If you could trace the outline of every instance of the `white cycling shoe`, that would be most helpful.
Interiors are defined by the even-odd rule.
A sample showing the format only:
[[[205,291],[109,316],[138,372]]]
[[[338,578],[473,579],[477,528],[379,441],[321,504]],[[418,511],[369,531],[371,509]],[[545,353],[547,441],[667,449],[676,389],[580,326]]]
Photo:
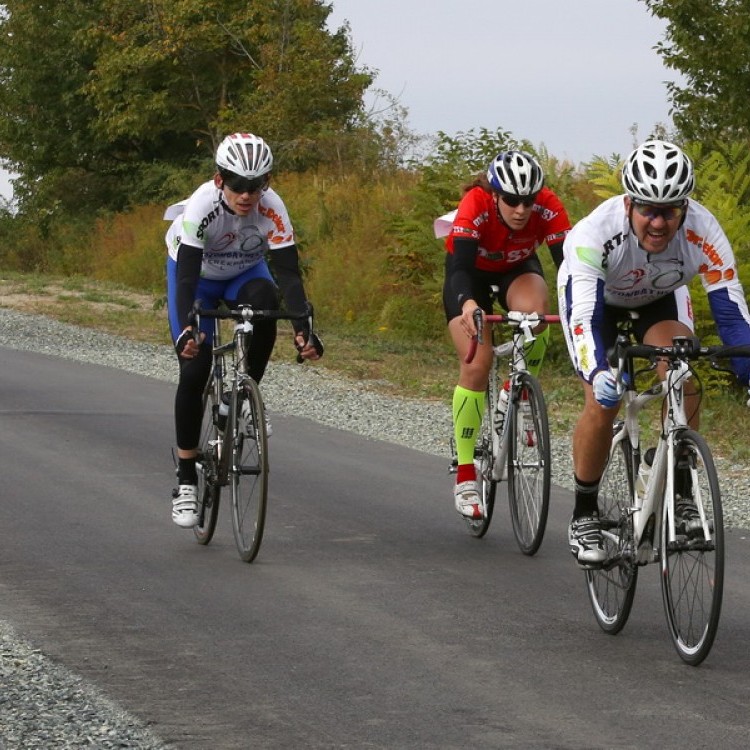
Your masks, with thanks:
[[[183,528],[192,528],[199,522],[197,489],[196,485],[182,484],[173,491],[172,512],[172,519],[174,523]]]
[[[483,517],[481,501],[478,491],[478,486],[476,480],[470,480],[455,484],[454,497],[456,510],[465,517],[474,520],[481,520]]]

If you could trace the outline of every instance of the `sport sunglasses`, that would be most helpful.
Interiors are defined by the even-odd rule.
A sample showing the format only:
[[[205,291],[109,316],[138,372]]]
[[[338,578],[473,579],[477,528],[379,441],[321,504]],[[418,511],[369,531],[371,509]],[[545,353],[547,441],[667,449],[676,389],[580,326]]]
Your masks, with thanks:
[[[515,208],[522,204],[526,208],[533,206],[538,194],[535,194],[527,196],[522,196],[503,194],[499,194],[502,200],[508,207]]]
[[[657,205],[630,199],[634,209],[640,216],[653,220],[661,216],[667,221],[675,220],[682,217],[686,211],[688,202],[684,201],[677,203]]]
[[[235,193],[242,194],[247,193],[251,194],[259,191],[266,187],[269,181],[268,175],[264,175],[256,178],[247,178],[231,173],[223,177],[223,184]]]

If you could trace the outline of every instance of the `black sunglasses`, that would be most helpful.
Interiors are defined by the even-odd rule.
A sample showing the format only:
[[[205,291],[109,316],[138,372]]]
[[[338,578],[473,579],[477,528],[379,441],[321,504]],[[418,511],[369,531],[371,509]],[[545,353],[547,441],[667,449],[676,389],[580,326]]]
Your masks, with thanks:
[[[538,194],[535,194],[527,196],[518,196],[514,195],[500,194],[501,198],[506,205],[512,208],[517,207],[522,204],[526,208],[533,206]]]
[[[269,181],[269,175],[265,175],[255,178],[246,178],[233,173],[227,173],[222,175],[223,185],[228,188],[233,192],[239,194],[249,193],[250,194],[255,193],[265,188]]]
[[[682,201],[675,203],[658,205],[639,201],[631,199],[632,206],[638,214],[650,220],[653,220],[661,216],[666,221],[674,220],[683,216],[687,208],[687,201]]]

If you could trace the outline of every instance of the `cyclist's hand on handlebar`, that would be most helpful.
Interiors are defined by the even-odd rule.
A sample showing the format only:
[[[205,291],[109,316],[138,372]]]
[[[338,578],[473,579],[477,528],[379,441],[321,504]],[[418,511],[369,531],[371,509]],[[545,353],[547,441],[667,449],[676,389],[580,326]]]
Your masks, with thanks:
[[[622,395],[622,388],[618,383],[614,374],[609,370],[600,370],[594,377],[592,381],[593,394],[597,402],[602,406],[606,408],[613,408],[619,405]]]
[[[475,320],[475,315],[479,314],[483,315],[483,313],[473,300],[470,300],[471,304],[464,304],[462,311],[460,325],[465,332],[468,338],[472,338],[476,337],[478,332]]]
[[[188,326],[182,332],[175,343],[175,348],[180,358],[187,359],[192,359],[197,356],[200,350],[200,344],[196,341],[193,326]],[[201,343],[205,338],[205,334],[200,332],[199,337]]]
[[[307,359],[316,360],[323,356],[324,350],[323,342],[313,331],[306,340],[302,332],[295,335],[295,343],[298,353],[298,362]]]

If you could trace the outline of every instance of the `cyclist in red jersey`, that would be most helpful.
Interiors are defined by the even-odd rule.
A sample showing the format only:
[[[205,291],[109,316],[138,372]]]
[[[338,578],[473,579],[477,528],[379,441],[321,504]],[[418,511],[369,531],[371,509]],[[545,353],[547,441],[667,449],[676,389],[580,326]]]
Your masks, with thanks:
[[[498,155],[491,163],[486,174],[481,174],[466,188],[455,215],[443,217],[436,222],[436,233],[441,236],[440,223],[452,220],[447,235],[443,302],[449,329],[460,362],[460,374],[453,398],[453,417],[458,466],[454,498],[457,511],[466,517],[480,519],[482,513],[473,459],[476,437],[480,428],[492,356],[491,342],[487,337],[470,364],[464,362],[472,338],[476,333],[473,315],[477,307],[487,314],[492,313],[491,284],[499,287],[499,302],[506,311],[535,312],[548,313],[548,290],[536,249],[545,242],[558,269],[562,260],[562,244],[571,225],[563,204],[552,190],[545,188],[543,170],[534,157],[524,151],[507,151]],[[538,375],[550,335],[544,323],[535,329],[537,336],[526,352],[528,370]]]

